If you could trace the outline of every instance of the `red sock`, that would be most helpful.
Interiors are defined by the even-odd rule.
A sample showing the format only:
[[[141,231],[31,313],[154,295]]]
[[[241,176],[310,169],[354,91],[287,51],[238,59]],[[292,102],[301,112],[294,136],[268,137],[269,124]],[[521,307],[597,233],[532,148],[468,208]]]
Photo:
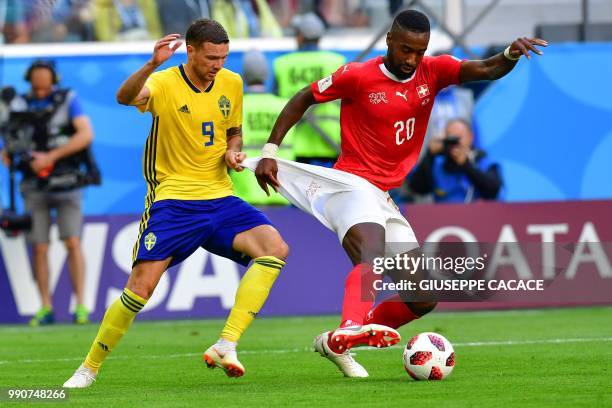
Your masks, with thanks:
[[[348,275],[345,281],[345,289],[342,312],[342,322],[340,327],[362,325],[367,314],[374,304],[375,296],[375,291],[373,287],[373,282],[377,276],[373,273],[371,265],[365,264],[359,264],[354,267]]]
[[[375,323],[396,329],[414,320],[419,318],[419,316],[415,315],[400,298],[398,294],[385,300],[369,312],[363,324]]]

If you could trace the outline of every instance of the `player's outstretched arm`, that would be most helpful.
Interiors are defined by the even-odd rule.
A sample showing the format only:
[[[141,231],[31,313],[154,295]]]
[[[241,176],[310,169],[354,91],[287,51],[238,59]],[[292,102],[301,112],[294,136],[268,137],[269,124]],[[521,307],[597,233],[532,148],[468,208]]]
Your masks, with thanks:
[[[277,179],[277,164],[275,158],[276,150],[281,143],[289,129],[297,123],[301,119],[308,108],[317,103],[314,97],[310,84],[294,95],[283,109],[277,119],[274,125],[270,136],[262,154],[262,158],[259,162],[255,172],[258,183],[263,190],[269,195],[268,184],[277,192],[280,185]]]
[[[530,51],[538,55],[544,54],[535,46],[545,47],[549,44],[544,40],[536,38],[530,38],[522,37],[514,41],[505,51],[485,60],[470,60],[462,62],[460,73],[460,83],[465,82],[483,80],[495,80],[504,76],[512,70],[518,61],[523,55],[530,59],[531,57]]]
[[[128,78],[120,87],[116,94],[116,99],[119,104],[128,105],[142,105],[147,103],[150,94],[148,89],[144,85],[148,77],[164,62],[171,57],[183,42],[178,40],[181,34],[169,34],[156,42],[151,59],[137,71]],[[174,42],[172,47],[169,45]]]

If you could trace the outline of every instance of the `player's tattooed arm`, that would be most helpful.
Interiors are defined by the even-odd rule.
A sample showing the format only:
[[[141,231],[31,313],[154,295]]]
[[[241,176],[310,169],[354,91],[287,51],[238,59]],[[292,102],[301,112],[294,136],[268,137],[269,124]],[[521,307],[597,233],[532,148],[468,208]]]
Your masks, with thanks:
[[[462,63],[460,71],[460,83],[472,81],[485,80],[496,80],[506,75],[514,68],[520,57],[524,55],[529,59],[531,58],[530,52],[539,55],[543,53],[535,46],[545,47],[549,44],[544,40],[536,38],[530,38],[522,37],[514,41],[505,51],[485,60],[469,60]]]
[[[116,94],[116,99],[119,104],[128,105],[141,105],[146,104],[150,95],[149,89],[144,86],[147,79],[160,65],[173,55],[176,50],[183,43],[179,40],[180,34],[169,34],[161,39],[155,44],[154,51],[150,60],[145,63],[142,67],[128,78],[120,87]]]
[[[301,119],[308,108],[317,103],[314,97],[314,95],[310,86],[306,86],[290,99],[279,115],[273,127],[268,143],[272,143],[276,145],[280,145],[289,129],[297,123]],[[262,158],[258,164],[255,173],[259,186],[269,195],[268,185],[278,192],[280,185],[277,179],[277,173],[278,169],[276,160],[267,158]]]
[[[241,127],[233,127],[226,131],[227,148],[225,156],[225,161],[227,166],[232,169],[239,172],[243,170],[243,168],[240,164],[246,157],[245,153],[241,151],[243,142]]]

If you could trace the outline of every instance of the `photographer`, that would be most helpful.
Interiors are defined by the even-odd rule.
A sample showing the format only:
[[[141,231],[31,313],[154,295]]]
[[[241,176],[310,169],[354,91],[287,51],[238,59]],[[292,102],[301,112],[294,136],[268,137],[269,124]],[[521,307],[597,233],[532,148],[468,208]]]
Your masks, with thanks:
[[[76,323],[88,323],[88,311],[83,305],[84,277],[85,267],[80,238],[82,220],[80,187],[93,181],[85,181],[91,174],[83,174],[81,167],[85,165],[91,170],[93,161],[86,161],[90,157],[88,147],[94,139],[90,122],[84,112],[73,90],[58,88],[58,77],[53,62],[40,60],[34,62],[27,70],[25,78],[31,85],[31,90],[25,95],[17,96],[8,104],[11,110],[8,129],[5,133],[4,159],[12,168],[21,172],[23,176],[20,187],[24,199],[26,211],[31,213],[32,226],[27,235],[28,242],[33,246],[33,266],[43,308],[30,320],[30,325],[49,324],[55,322],[49,290],[49,275],[48,256],[51,213],[54,209],[61,238],[67,248],[70,273],[77,303],[74,319]],[[96,167],[94,172],[98,178],[95,184],[99,183],[99,174]]]
[[[473,148],[473,134],[470,124],[462,119],[453,119],[448,122],[444,138],[435,138],[430,141],[426,155],[409,178],[409,185],[412,191],[422,194],[432,194],[435,202],[449,203],[450,202],[457,203],[461,202],[468,203],[481,199],[492,200],[496,199],[503,183],[498,165],[490,161],[484,151]]]

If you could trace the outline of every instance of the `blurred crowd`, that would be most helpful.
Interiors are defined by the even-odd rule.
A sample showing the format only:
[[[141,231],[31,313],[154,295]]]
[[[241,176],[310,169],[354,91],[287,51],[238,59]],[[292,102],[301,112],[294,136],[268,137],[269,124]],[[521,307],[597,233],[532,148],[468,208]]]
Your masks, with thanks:
[[[156,39],[166,33],[183,33],[188,25],[196,18],[209,17],[221,22],[232,38],[269,37],[281,37],[290,26],[292,18],[297,14],[314,12],[323,20],[327,27],[366,27],[370,25],[374,8],[386,14],[395,12],[402,5],[402,0],[378,1],[373,9],[372,2],[361,0],[0,0],[0,43],[78,42],[83,41],[131,41]]]
[[[245,149],[256,155],[270,133],[275,118],[290,97],[303,87],[329,74],[347,61],[343,55],[319,49],[319,39],[332,27],[367,27],[375,17],[372,5],[384,10],[385,20],[405,4],[403,0],[378,1],[356,0],[0,0],[0,24],[5,43],[154,40],[168,33],[183,33],[193,20],[202,17],[215,19],[224,26],[232,38],[296,36],[297,51],[275,58],[272,73],[267,73],[267,59],[262,56],[253,59],[254,63],[243,66],[246,87],[245,123],[251,127],[245,137]],[[499,167],[478,148],[478,126],[474,121],[473,106],[479,90],[465,87],[451,87],[441,92],[435,100],[426,138],[418,166],[400,189],[390,192],[397,202],[468,202],[498,198],[503,183]],[[325,104],[309,111],[302,122],[297,125],[293,137],[288,137],[284,158],[310,164],[332,167],[340,150],[339,104]],[[267,197],[260,192],[254,180],[241,180],[237,174],[234,182],[241,196],[252,204],[265,205],[287,204],[283,197]],[[270,78],[274,84],[272,93],[266,93],[264,85]],[[491,56],[500,50],[490,50]]]

